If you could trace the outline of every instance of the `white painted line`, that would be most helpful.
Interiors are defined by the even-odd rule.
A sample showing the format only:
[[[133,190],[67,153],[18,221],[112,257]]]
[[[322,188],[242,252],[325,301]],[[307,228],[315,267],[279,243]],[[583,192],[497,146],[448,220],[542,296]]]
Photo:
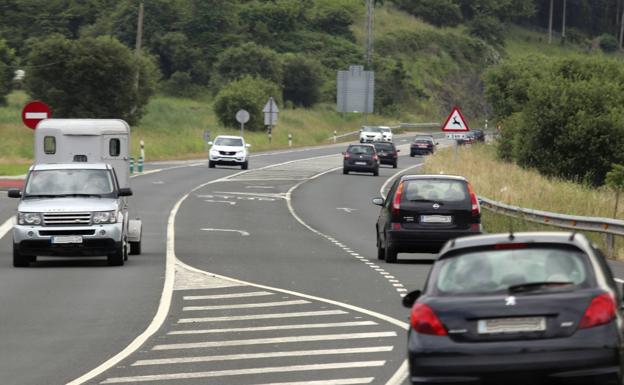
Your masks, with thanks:
[[[251,320],[268,319],[294,318],[301,317],[336,315],[348,314],[349,313],[341,310],[328,310],[326,311],[316,311],[292,313],[257,314],[255,315],[235,316],[225,317],[211,317],[195,318],[181,319],[177,322],[179,323],[214,322],[231,321]]]
[[[262,308],[267,307],[272,307],[289,306],[298,305],[309,304],[310,302],[306,300],[294,300],[290,301],[281,301],[277,302],[257,303],[239,304],[221,305],[195,306],[183,307],[183,311],[194,311],[215,310],[238,309]]]
[[[12,229],[15,217],[11,217],[3,223],[0,227],[0,239],[1,239]]]
[[[45,112],[26,112],[25,115],[25,119],[46,119],[48,118],[48,114]]]
[[[231,340],[170,344],[155,345],[151,350],[167,350],[190,349],[202,348],[223,347],[256,345],[267,344],[277,344],[322,341],[347,340],[378,338],[397,337],[397,332],[390,332],[349,333],[341,334],[315,335],[310,335],[286,337],[263,338],[240,340]]]
[[[273,373],[300,372],[308,371],[312,372],[320,370],[348,369],[353,368],[368,368],[384,366],[386,361],[363,361],[359,362],[352,362],[324,364],[300,365],[276,367],[253,368],[236,370],[228,370],[201,372],[185,373],[178,373],[155,375],[149,375],[130,377],[124,377],[110,378],[100,383],[102,384],[159,381],[167,381],[217,377],[241,375],[247,375]]]
[[[619,283],[624,283],[624,280],[617,278],[615,278],[615,281]],[[1,235],[0,237],[1,239]]]
[[[389,279],[389,282],[394,283],[398,283],[401,281],[394,279]]]
[[[403,287],[403,284],[399,283],[398,284],[396,283],[392,285],[395,287]]]
[[[195,330],[189,330],[173,331],[166,334],[171,335],[183,335],[206,334],[222,333],[239,332],[260,331],[289,330],[305,329],[326,328],[348,327],[361,326],[372,326],[379,325],[375,322],[371,321],[355,321],[353,322],[320,323],[314,324],[303,324],[281,325],[256,327],[234,328],[217,329]]]
[[[223,229],[207,228],[203,228],[200,230],[204,231],[215,232],[234,232],[238,233],[242,236],[249,236],[250,234],[249,232],[241,230],[229,229]]]
[[[246,186],[246,188],[251,189],[272,189],[276,187],[274,186]]]
[[[272,383],[258,384],[256,385],[348,385],[367,384],[371,383],[374,379],[374,377],[367,378],[361,378],[339,379],[315,381],[291,382]]]
[[[230,201],[226,201],[216,200],[206,199],[205,202],[212,203],[222,203],[232,205],[236,205],[236,202]]]
[[[404,360],[400,368],[395,373],[386,383],[386,385],[399,385],[404,383],[404,382],[408,377],[408,364],[407,360]]]
[[[235,293],[231,294],[210,295],[192,296],[184,296],[183,299],[186,300],[198,300],[219,299],[225,299],[240,298],[253,297],[274,295],[275,294],[270,292],[264,291],[260,291],[258,292]]]
[[[80,385],[92,379],[113,367],[136,351],[153,335],[158,331],[166,319],[171,303],[174,286],[176,256],[175,255],[175,218],[179,209],[182,204],[195,189],[188,194],[182,196],[174,206],[169,215],[167,225],[165,276],[163,287],[159,304],[156,314],[147,328],[126,347],[121,351],[98,366],[80,377],[66,384],[67,385]],[[205,183],[195,188],[199,189],[211,184],[218,183],[225,179],[221,178]]]
[[[393,350],[393,346],[381,346],[377,347],[350,348],[336,349],[313,350],[291,351],[266,352],[250,354],[235,354],[227,355],[205,356],[170,358],[160,359],[140,360],[135,362],[130,366],[164,365],[188,363],[209,362],[222,361],[243,360],[263,358],[289,357],[306,356],[336,355],[345,354],[359,354],[368,353],[389,352]]]

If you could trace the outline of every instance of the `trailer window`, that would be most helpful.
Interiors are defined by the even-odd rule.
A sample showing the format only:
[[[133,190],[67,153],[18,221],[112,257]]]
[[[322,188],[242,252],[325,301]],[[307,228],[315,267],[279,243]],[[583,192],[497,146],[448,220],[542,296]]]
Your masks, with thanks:
[[[114,139],[110,139],[109,144],[109,155],[115,157],[119,156],[121,152],[121,144],[119,139],[115,138]]]
[[[44,153],[47,154],[55,154],[56,152],[56,141],[54,136],[45,136],[44,139]]]

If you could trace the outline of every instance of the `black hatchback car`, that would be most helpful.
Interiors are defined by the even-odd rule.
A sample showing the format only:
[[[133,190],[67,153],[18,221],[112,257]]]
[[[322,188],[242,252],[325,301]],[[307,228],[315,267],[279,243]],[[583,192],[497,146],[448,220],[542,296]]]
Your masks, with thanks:
[[[376,226],[377,238],[378,258],[390,263],[396,262],[398,252],[437,252],[448,239],[481,233],[481,215],[479,202],[471,186],[465,178],[459,176],[439,175],[405,175],[395,181],[390,189],[386,199],[380,198],[373,199],[373,203],[382,206]]]
[[[353,144],[348,147],[346,151],[342,153],[344,157],[343,160],[343,174],[347,174],[352,171],[361,172],[370,172],[375,176],[379,176],[379,158],[375,149],[375,146],[371,144]]]
[[[408,336],[408,352],[410,377],[413,384],[550,384],[621,385],[624,367],[623,348],[622,296],[603,254],[581,234],[556,232],[487,235],[463,238],[448,242],[430,271],[424,290],[412,292],[404,297],[403,304],[411,309],[411,326]]]
[[[416,155],[421,155],[434,154],[435,150],[437,144],[434,139],[432,135],[416,135],[410,145],[410,156],[413,157]]]
[[[389,142],[374,142],[373,144],[375,147],[377,154],[379,158],[380,164],[388,164],[393,166],[393,168],[398,168],[398,152],[400,152],[393,143]]]

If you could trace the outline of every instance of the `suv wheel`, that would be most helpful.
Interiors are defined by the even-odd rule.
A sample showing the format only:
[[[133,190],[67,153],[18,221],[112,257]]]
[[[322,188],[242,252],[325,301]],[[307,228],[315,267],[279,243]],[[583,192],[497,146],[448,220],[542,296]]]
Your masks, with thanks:
[[[107,261],[109,266],[120,266],[124,265],[125,255],[125,245],[122,241],[122,245],[116,249],[114,253],[108,255],[107,257]]]
[[[211,161],[208,162],[208,167],[211,168],[215,168],[215,163]]]
[[[245,161],[245,162],[241,164],[241,169],[243,170],[247,170],[248,168],[248,161]]]
[[[13,266],[16,267],[28,267],[31,261],[31,257],[22,255],[19,250],[19,246],[15,244],[13,244]]]

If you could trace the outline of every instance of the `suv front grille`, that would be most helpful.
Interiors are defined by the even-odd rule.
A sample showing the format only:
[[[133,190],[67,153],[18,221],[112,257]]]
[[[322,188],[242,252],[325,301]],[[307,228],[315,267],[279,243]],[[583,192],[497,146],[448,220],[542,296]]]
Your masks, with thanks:
[[[232,156],[236,154],[236,152],[232,151],[219,151],[221,155]]]
[[[91,221],[91,213],[44,213],[43,218],[44,226],[75,226],[90,225]]]

